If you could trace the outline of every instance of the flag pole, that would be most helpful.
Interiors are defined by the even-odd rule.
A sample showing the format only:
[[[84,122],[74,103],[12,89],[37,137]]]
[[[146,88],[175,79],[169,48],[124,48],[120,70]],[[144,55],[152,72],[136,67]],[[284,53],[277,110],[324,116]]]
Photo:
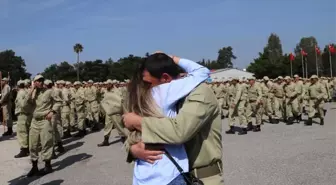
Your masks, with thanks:
[[[305,61],[306,67],[306,78],[308,78],[308,64],[307,57]]]
[[[316,64],[316,73],[318,77],[319,75],[318,65],[317,58],[318,60],[317,53],[316,48],[317,48],[315,45],[315,53],[316,59],[315,57],[316,61],[315,60]]]
[[[304,67],[303,56],[302,49],[301,47],[301,52],[302,66],[302,76],[304,77],[305,76],[304,71]]]
[[[331,56],[331,52],[329,48],[329,56],[330,70],[330,76],[333,77],[332,70],[332,65]]]
[[[290,59],[290,63],[291,75],[291,79],[293,77],[292,66],[292,61]]]

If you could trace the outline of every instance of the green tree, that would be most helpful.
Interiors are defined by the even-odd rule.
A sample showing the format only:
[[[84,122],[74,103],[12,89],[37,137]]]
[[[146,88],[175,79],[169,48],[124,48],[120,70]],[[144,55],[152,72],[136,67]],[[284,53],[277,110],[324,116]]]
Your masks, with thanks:
[[[296,55],[302,57],[301,54],[301,49],[305,51],[308,55],[305,57],[303,57],[304,64],[303,65],[309,67],[307,68],[308,72],[308,77],[312,75],[317,73],[316,69],[316,65],[315,46],[319,45],[318,44],[317,41],[315,37],[311,36],[312,37],[305,37],[301,38],[300,42],[296,45],[295,50],[294,50]],[[302,72],[302,58],[300,58],[301,68],[300,75],[303,76]],[[321,65],[321,61],[317,61],[319,62],[318,65]]]
[[[11,81],[10,83],[13,85],[15,85],[18,80],[23,79],[30,78],[31,76],[31,74],[26,71],[26,66],[25,62],[21,56],[16,56],[15,52],[12,50],[6,50],[1,52],[0,53],[0,69],[3,78],[6,77],[12,80]],[[8,75],[9,73],[9,77]]]
[[[83,47],[80,43],[76,43],[73,48],[75,53],[77,54],[77,79],[79,82],[79,66],[80,68],[79,61],[79,56],[82,51],[83,51]]]
[[[264,47],[264,53],[267,57],[269,61],[269,62],[273,63],[277,63],[283,56],[282,45],[279,36],[278,36],[274,33],[273,33],[269,36],[268,41],[266,47]]]
[[[222,68],[232,68],[233,66],[232,59],[236,59],[237,58],[233,53],[233,48],[230,46],[226,47],[224,47],[219,50],[218,53],[217,62],[221,67]]]

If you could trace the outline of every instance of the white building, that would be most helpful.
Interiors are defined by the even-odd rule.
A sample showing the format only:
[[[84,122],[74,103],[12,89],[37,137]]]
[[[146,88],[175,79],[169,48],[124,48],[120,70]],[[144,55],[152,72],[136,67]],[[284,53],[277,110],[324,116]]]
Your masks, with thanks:
[[[226,79],[230,78],[237,77],[240,79],[244,77],[246,78],[254,76],[254,74],[243,70],[232,68],[227,68],[223,69],[219,69],[211,72],[210,76],[211,80],[217,79],[219,80],[224,78]]]

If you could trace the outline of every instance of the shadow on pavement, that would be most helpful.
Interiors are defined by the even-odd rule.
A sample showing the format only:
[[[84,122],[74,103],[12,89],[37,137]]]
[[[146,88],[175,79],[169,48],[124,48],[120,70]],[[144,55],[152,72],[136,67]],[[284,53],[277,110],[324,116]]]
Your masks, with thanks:
[[[57,154],[57,157],[59,157],[72,150],[76,148],[80,147],[85,143],[83,142],[77,142],[72,144],[65,146],[64,145],[65,151],[64,153]]]
[[[67,157],[62,160],[52,164],[54,171],[59,171],[78,162],[83,162],[87,160],[92,157],[92,155],[84,153],[80,153],[82,154],[78,154],[70,156]],[[27,185],[42,177],[43,176],[39,176],[28,178],[25,176],[27,175],[23,175],[19,177],[11,180],[9,181],[8,182],[9,185]],[[57,183],[60,184],[64,181],[62,180],[56,180],[48,183],[46,184],[53,185],[57,185]],[[29,171],[25,172],[28,173],[28,172]]]
[[[60,179],[58,180],[54,180],[47,183],[46,183],[40,185],[59,185],[63,183],[65,181]]]

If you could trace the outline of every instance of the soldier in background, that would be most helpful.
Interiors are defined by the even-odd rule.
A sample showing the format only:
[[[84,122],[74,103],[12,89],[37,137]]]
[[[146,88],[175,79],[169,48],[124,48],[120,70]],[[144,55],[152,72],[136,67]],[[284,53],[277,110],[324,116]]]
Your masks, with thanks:
[[[28,93],[25,88],[25,82],[21,80],[20,79],[17,83],[18,91],[15,102],[15,115],[17,115],[17,125],[16,129],[17,135],[17,139],[20,146],[20,151],[17,155],[13,156],[16,158],[20,158],[24,157],[29,156],[29,133],[30,123],[29,114],[30,110],[28,110],[28,102],[29,96],[28,98]]]
[[[2,135],[5,136],[9,136],[13,134],[13,132],[12,125],[13,127],[12,118],[12,108],[11,93],[11,89],[9,85],[8,84],[8,80],[7,78],[3,78],[1,82],[2,89],[0,103],[1,109],[2,107],[3,121],[6,123],[7,127],[7,131]]]
[[[296,117],[298,117],[299,113],[299,107],[298,100],[297,98],[299,94],[298,92],[299,92],[295,84],[296,83],[293,83],[291,78],[288,76],[286,76],[284,80],[286,81],[286,85],[284,87],[285,94],[286,100],[285,99],[287,121],[287,125],[292,125]]]
[[[303,82],[302,81],[298,75],[294,75],[294,82],[296,86],[297,92],[298,93],[297,97],[299,109],[297,110],[299,111],[297,117],[295,118],[299,121],[302,121],[302,117],[303,103],[304,94],[305,94]]]
[[[283,77],[282,76],[278,76],[274,84],[273,85],[274,103],[273,102],[274,118],[273,123],[278,124],[280,119],[282,118],[284,114],[283,115],[284,106],[283,108],[284,103],[284,99],[285,95],[282,83],[283,79]]]
[[[84,87],[80,86],[82,85],[81,82],[77,81],[74,84],[75,89],[76,87],[75,99],[74,101],[76,109],[77,117],[77,123],[78,133],[75,135],[73,136],[78,137],[84,137],[86,134],[86,127],[85,123],[86,113],[86,102],[85,91]]]
[[[246,112],[247,116],[248,124],[247,130],[254,130],[252,131],[257,132],[261,131],[262,115],[263,115],[262,104],[262,92],[260,87],[258,83],[255,82],[255,77],[252,77],[248,78],[249,83],[249,87],[247,91],[247,98],[248,104],[247,102]],[[256,118],[256,122],[254,126],[252,126],[252,116],[253,112]]]
[[[328,96],[326,92],[326,89],[323,84],[318,81],[318,79],[317,75],[312,75],[310,79],[311,83],[308,89],[309,102],[308,117],[309,117],[307,121],[306,120],[305,125],[310,126],[312,125],[312,120],[316,113],[320,119],[320,125],[324,125],[324,116],[325,116],[323,108],[324,106],[325,100],[327,100]]]

